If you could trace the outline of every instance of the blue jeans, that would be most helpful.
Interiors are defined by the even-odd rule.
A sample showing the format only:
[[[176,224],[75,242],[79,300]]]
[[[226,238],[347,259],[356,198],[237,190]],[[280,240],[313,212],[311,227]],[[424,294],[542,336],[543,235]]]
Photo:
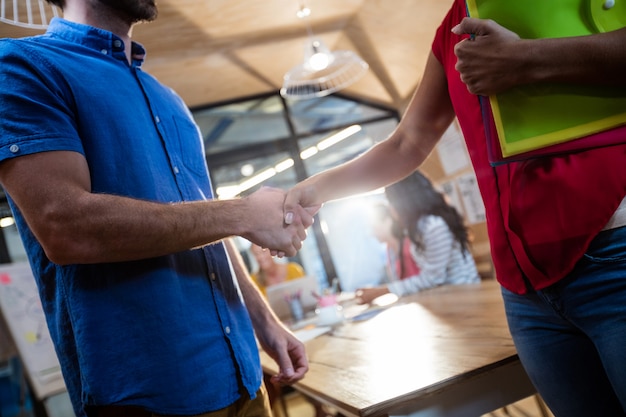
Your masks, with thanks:
[[[626,416],[626,226],[602,232],[594,239],[585,255],[576,266],[575,270],[561,281],[544,290],[518,295],[503,288],[503,297],[510,330],[521,361],[531,380],[556,417],[607,417]]]

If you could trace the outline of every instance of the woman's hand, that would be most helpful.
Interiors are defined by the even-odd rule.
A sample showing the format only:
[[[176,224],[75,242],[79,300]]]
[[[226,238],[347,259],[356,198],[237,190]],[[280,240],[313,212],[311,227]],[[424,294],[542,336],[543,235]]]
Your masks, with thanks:
[[[355,293],[357,300],[358,304],[369,304],[375,299],[390,292],[386,286],[382,286],[380,287],[376,287],[364,288],[358,289]]]

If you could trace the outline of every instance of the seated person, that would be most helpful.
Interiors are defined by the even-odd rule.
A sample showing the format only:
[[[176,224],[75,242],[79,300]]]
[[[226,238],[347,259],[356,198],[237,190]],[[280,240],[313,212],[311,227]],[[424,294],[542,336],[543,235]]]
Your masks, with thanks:
[[[405,235],[401,225],[395,219],[388,204],[381,202],[376,204],[372,207],[370,219],[372,233],[378,241],[385,244],[387,252],[387,273],[388,281],[392,282],[410,277],[418,274],[420,270],[411,253],[411,248],[413,244],[409,238]]]
[[[447,203],[445,196],[434,188],[430,180],[417,170],[413,174],[385,189],[385,193],[390,205],[392,214],[401,226],[404,233],[411,241],[411,254],[420,271],[416,275],[378,287],[357,289],[356,294],[360,303],[369,303],[374,299],[384,294],[391,293],[401,296],[417,292],[421,290],[447,284],[463,284],[480,282],[474,259],[469,251],[469,232],[461,216],[455,208]]]
[[[255,244],[251,244],[250,250],[258,266],[256,272],[251,273],[251,277],[264,295],[266,293],[265,289],[270,286],[290,280],[298,278],[304,277],[305,273],[302,267],[298,263],[292,262],[277,262],[275,258],[271,255],[270,251],[262,248]]]

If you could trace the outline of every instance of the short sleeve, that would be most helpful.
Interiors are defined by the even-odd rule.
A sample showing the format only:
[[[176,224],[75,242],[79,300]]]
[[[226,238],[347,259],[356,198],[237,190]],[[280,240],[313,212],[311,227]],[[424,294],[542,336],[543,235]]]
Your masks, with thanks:
[[[28,45],[28,40],[2,39],[0,44],[0,115],[0,161],[17,156],[40,152],[58,150],[70,150],[83,153],[82,146],[78,136],[70,91],[61,73]]]
[[[465,0],[455,0],[447,14],[436,31],[435,37],[431,48],[434,55],[440,63],[443,63],[449,51],[447,47],[452,41],[450,36],[458,36],[451,33],[452,28],[458,24],[467,15],[466,11]],[[455,44],[458,40],[456,38],[454,42]]]

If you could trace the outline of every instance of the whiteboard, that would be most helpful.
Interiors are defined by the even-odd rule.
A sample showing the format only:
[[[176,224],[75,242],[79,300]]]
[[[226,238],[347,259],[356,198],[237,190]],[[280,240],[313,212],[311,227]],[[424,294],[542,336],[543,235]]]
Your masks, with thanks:
[[[16,346],[34,394],[39,401],[66,390],[59,363],[48,329],[34,278],[28,262],[0,265],[0,310]]]

